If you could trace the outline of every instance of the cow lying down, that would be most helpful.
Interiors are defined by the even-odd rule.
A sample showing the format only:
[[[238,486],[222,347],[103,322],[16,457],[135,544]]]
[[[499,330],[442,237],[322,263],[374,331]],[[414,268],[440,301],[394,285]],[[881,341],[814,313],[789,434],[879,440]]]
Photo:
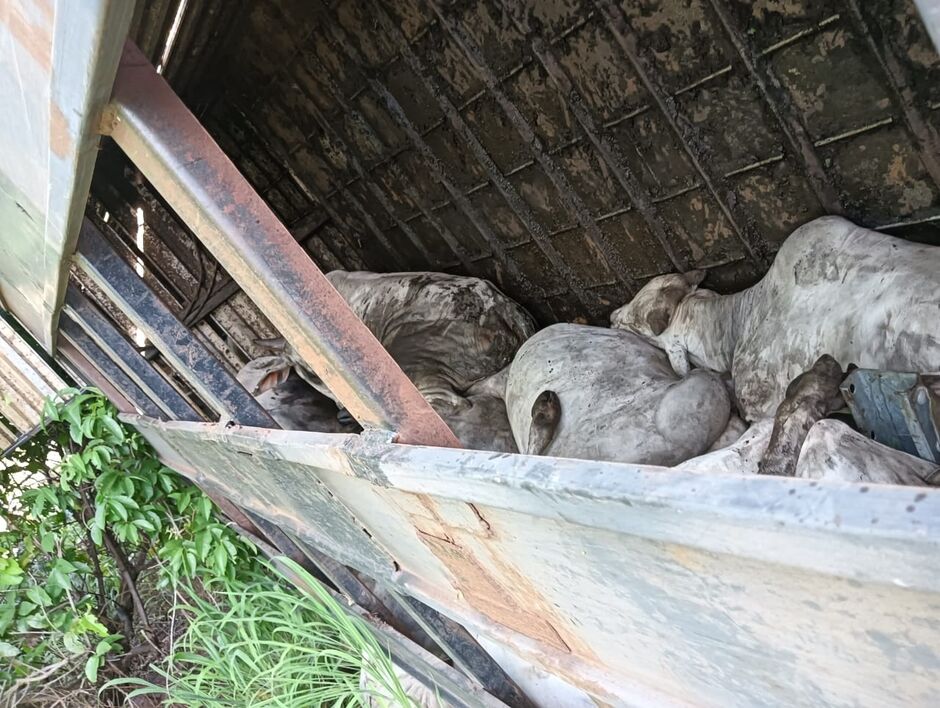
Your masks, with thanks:
[[[794,477],[817,480],[921,486],[940,483],[940,466],[881,444],[854,430],[842,422],[832,419],[824,419],[815,423],[806,437],[798,454]],[[774,420],[768,418],[757,422],[732,446],[693,458],[674,466],[677,470],[716,474],[757,474],[770,439]]]
[[[248,362],[237,374],[237,379],[283,429],[330,433],[355,433],[361,430],[357,423],[348,416],[343,416],[334,401],[316,390],[293,370],[289,359],[283,356],[264,356]]]
[[[524,309],[485,280],[438,273],[402,273],[382,274],[363,272],[332,271],[326,276],[466,447],[503,452],[517,452],[501,395],[469,391],[473,385],[484,381],[506,367],[519,347],[535,330],[534,321]],[[282,337],[258,343],[283,356],[303,378],[324,395],[335,398],[319,378],[292,350]]]
[[[326,277],[376,337],[431,404],[444,403],[460,406],[462,394],[475,383],[498,372],[508,365],[523,342],[535,332],[535,322],[523,308],[485,280],[439,273],[399,273],[383,274],[364,272],[331,271]],[[317,376],[297,361],[301,373],[316,386],[322,386]]]
[[[851,429],[848,425],[825,417],[843,407],[844,403],[839,392],[839,385],[844,377],[842,370],[832,357],[823,354],[812,367],[792,381],[773,418],[765,418],[755,423],[732,445],[683,462],[675,467],[682,470],[707,473],[762,474],[831,481],[881,483],[920,486],[940,482],[940,466],[885,446]]]
[[[586,459],[665,465],[672,465],[708,450],[728,426],[731,408],[729,395],[721,378],[712,372],[696,370],[683,379],[674,374],[665,353],[629,332],[572,324],[556,324],[537,333],[521,347],[508,370],[505,388],[506,406],[516,443],[522,453]]]
[[[612,326],[636,333],[665,350],[676,373],[685,374],[692,364],[717,372],[731,372],[738,406],[744,418],[752,422],[774,414],[792,378],[809,367],[822,353],[830,353],[843,367],[853,363],[860,367],[902,371],[932,371],[940,369],[940,248],[902,240],[857,226],[840,217],[821,217],[799,228],[785,241],[764,279],[745,291],[725,296],[697,288],[702,273],[655,277],[626,305],[611,314]]]
[[[321,393],[295,372],[289,359],[283,356],[264,356],[251,361],[239,371],[236,378],[256,399],[283,429],[330,433],[358,433],[362,428],[330,398]],[[509,425],[504,402],[501,397],[481,393],[464,396],[456,406],[440,401],[436,407],[437,411],[466,448],[503,452],[517,452]]]

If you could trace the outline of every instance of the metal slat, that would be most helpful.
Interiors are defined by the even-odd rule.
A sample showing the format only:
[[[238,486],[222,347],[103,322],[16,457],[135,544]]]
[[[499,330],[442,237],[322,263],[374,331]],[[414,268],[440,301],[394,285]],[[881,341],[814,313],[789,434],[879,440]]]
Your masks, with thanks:
[[[202,399],[233,420],[245,425],[264,427],[276,427],[271,417],[190,331],[183,326],[167,307],[127,263],[114,250],[97,228],[86,218],[81,231],[78,252],[75,259],[78,266],[125,314],[147,337],[186,380]]]
[[[66,314],[84,329],[88,335],[110,359],[114,360],[145,394],[158,405],[168,417],[182,420],[199,421],[203,419],[192,407],[153,367],[74,285],[70,285],[65,298]]]
[[[161,410],[136,383],[131,380],[124,372],[94,341],[82,328],[79,324],[66,316],[60,319],[60,334],[75,348],[97,373],[92,379],[91,383],[98,384],[102,378],[120,393],[123,398],[145,414],[157,418],[166,418]],[[74,363],[84,369],[81,373],[90,373],[82,361]],[[118,405],[117,401],[111,401]]]
[[[174,209],[183,218],[231,276],[258,305],[304,361],[314,369],[352,415],[364,425],[397,431],[401,441],[459,447],[457,439],[311,260],[146,59],[130,42],[125,49],[114,90],[112,136]]]
[[[640,55],[638,51],[640,45],[622,9],[610,0],[594,0],[612,35],[630,64],[659,109],[700,178],[715,201],[747,255],[757,266],[766,266],[769,262],[769,251],[761,236],[751,229],[745,230],[738,222],[734,211],[724,196],[734,194],[723,176],[711,174],[702,156],[707,154],[703,147],[704,143],[691,123],[680,116],[673,99],[658,83],[650,65]]]

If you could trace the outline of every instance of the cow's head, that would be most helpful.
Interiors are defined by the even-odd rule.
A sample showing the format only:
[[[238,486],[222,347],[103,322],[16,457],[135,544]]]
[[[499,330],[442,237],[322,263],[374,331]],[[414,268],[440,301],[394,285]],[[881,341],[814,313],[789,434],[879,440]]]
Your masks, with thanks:
[[[280,355],[258,357],[248,362],[238,373],[236,378],[251,395],[257,396],[285,382],[290,374],[292,363],[286,356]]]
[[[610,318],[612,327],[629,331],[654,344],[658,344],[658,337],[669,325],[677,307],[684,298],[694,291],[705,275],[705,271],[697,270],[681,274],[670,274],[653,278],[637,293],[631,301],[613,312]]]
[[[267,339],[257,339],[253,342],[259,347],[272,352],[289,362],[300,377],[318,391],[332,400],[337,400],[320,378],[300,357],[286,340],[282,337]]]

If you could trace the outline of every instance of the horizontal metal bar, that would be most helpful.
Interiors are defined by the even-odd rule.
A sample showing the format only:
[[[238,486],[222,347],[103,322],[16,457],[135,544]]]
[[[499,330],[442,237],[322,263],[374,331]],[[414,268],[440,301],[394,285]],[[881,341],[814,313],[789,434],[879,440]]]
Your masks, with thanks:
[[[170,88],[133,44],[126,44],[113,95],[113,138],[297,352],[319,375],[344,406],[363,425],[397,431],[401,442],[460,447],[456,438],[361,321],[354,314],[309,257]]]
[[[59,333],[77,349],[100,375],[91,381],[97,385],[102,377],[121,393],[123,398],[132,403],[134,407],[148,415],[165,419],[165,414],[148,396],[105,352],[101,350],[92,338],[83,330],[81,326],[67,315],[60,318]]]
[[[201,398],[220,413],[241,424],[263,427],[277,427],[272,418],[223,366],[220,362],[177,318],[137,274],[129,264],[119,256],[98,229],[86,218],[81,231],[78,251],[75,257],[78,266],[124,313],[146,336],[185,379]]]
[[[65,301],[65,313],[78,324],[108,357],[115,361],[135,384],[172,419],[199,421],[203,419],[195,410],[127,340],[117,329],[73,283],[67,290]]]

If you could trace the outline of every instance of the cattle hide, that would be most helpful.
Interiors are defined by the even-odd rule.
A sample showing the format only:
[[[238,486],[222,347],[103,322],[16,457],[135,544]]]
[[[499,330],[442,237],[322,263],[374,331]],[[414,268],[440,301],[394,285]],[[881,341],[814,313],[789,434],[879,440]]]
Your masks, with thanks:
[[[718,372],[731,372],[737,404],[743,416],[750,422],[773,414],[784,397],[788,383],[823,354],[830,353],[844,368],[853,363],[864,368],[920,372],[940,369],[940,248],[902,240],[857,226],[840,217],[821,217],[799,228],[785,241],[764,279],[746,291],[726,296],[696,289],[699,274],[661,276],[650,281],[631,302],[611,314],[612,326],[636,333],[666,350],[676,373],[686,373],[691,363]],[[685,296],[677,301],[676,295],[684,290]]]
[[[774,425],[774,418],[765,418],[751,425],[733,444],[687,460],[673,467],[683,471],[713,474],[739,474],[744,475],[757,474],[759,466],[769,443]]]
[[[808,479],[832,481],[878,483],[919,486],[940,483],[940,466],[881,444],[837,421],[826,419],[818,422],[812,429],[803,444],[796,470],[796,477]]]
[[[794,470],[794,477],[813,480],[859,483],[878,483],[919,486],[940,484],[940,466],[878,443],[841,422],[833,419],[822,419],[813,425],[802,444]],[[772,434],[774,419],[766,418],[756,423],[733,445],[683,462],[675,466],[676,470],[713,474],[757,474]]]
[[[804,440],[813,426],[827,415],[845,407],[839,387],[844,375],[838,363],[830,355],[822,355],[809,370],[795,378],[787,388],[786,397],[778,407],[770,440],[759,466],[759,473],[780,476],[793,476]]]
[[[706,371],[694,371],[684,379],[675,375],[664,352],[628,332],[571,324],[557,324],[538,332],[521,347],[509,369],[506,385],[506,404],[515,441],[522,452],[584,459],[670,465],[706,451],[727,427],[731,402],[720,376]]]
[[[439,273],[401,273],[381,274],[365,272],[331,271],[326,276],[429,402],[459,405],[461,396],[473,384],[495,374],[507,366],[522,343],[536,331],[534,321],[524,309],[485,280]]]

